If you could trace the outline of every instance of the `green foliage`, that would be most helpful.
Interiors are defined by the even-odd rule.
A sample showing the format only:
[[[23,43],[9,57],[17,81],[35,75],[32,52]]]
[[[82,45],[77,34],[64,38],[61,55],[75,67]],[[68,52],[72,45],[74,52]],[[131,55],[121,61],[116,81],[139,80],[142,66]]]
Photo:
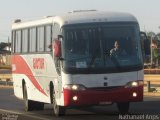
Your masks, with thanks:
[[[147,32],[147,36],[150,37],[152,36],[153,37],[157,36],[156,35],[154,32],[150,31],[151,32]]]
[[[160,33],[157,33],[157,38],[160,42]]]
[[[157,36],[160,36],[160,33],[157,33]]]

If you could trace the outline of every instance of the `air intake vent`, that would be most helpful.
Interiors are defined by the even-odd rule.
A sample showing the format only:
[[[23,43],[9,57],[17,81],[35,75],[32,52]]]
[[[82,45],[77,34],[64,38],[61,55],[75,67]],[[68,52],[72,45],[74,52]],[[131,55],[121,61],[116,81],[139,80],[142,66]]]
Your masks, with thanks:
[[[21,19],[18,19],[14,20],[14,23],[18,23],[21,22]]]

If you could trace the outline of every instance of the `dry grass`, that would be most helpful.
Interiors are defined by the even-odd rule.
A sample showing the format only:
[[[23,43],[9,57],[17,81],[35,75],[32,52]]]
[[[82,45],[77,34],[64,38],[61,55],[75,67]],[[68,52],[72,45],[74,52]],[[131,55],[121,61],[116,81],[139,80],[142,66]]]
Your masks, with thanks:
[[[0,88],[13,88],[13,86],[4,85],[0,85]]]
[[[11,70],[11,65],[0,65],[0,69],[6,69]]]

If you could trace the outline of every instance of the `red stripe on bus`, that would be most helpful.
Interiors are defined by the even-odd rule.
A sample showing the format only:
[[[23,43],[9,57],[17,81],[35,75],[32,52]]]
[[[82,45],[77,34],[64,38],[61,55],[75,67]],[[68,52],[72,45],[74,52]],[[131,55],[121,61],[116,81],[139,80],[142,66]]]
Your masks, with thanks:
[[[39,91],[45,95],[47,96],[47,95],[44,91],[40,85],[37,81],[32,72],[32,71],[26,62],[23,58],[24,57],[22,57],[18,55],[14,55],[16,56],[12,56],[12,64],[14,68],[13,67],[12,73],[15,74],[25,74],[30,80],[37,89]]]

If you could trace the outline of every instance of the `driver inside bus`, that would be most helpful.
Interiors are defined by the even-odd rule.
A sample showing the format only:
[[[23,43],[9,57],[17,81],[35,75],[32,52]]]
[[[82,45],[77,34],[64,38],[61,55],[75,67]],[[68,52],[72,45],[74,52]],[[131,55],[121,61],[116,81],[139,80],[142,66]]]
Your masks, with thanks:
[[[124,50],[120,47],[120,43],[117,41],[115,41],[114,46],[114,48],[110,50],[110,56],[112,57],[116,57],[126,55],[126,51]]]

